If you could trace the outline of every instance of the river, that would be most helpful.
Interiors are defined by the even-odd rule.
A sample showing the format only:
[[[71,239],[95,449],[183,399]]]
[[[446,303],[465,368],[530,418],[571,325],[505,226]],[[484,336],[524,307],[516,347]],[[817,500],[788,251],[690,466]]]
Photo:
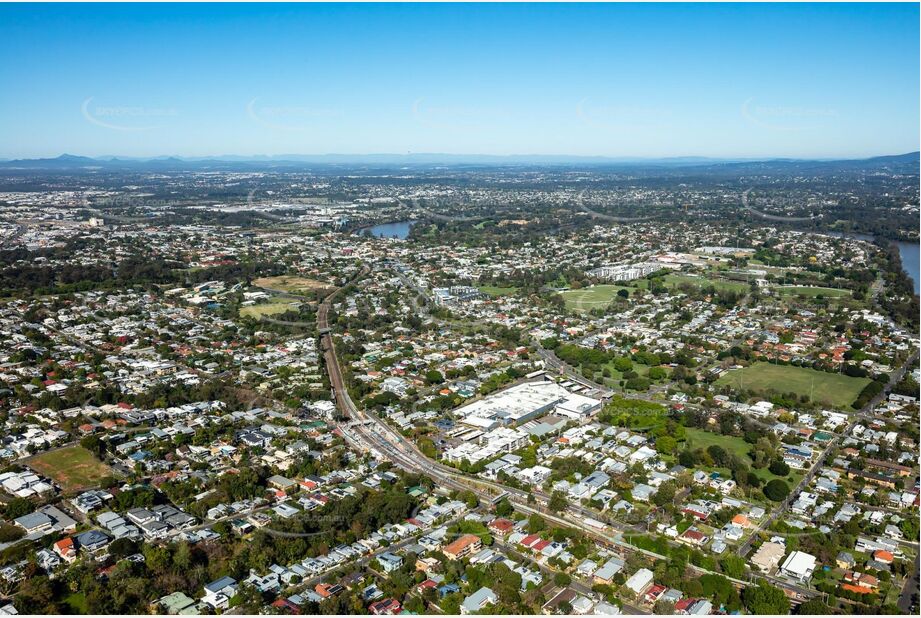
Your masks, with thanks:
[[[913,242],[900,241],[895,243],[899,250],[903,267],[913,282],[915,293],[918,294],[921,283],[921,270],[919,270],[919,242]],[[367,229],[376,238],[392,238],[403,239],[407,238],[414,221],[401,221],[381,224],[368,228],[362,229],[357,233],[364,233]],[[849,232],[846,236],[872,242],[874,236]],[[838,232],[825,232],[829,235],[840,237],[845,235]]]
[[[913,281],[915,294],[921,294],[919,286],[921,283],[921,269],[919,269],[919,242],[912,242],[900,241],[896,243],[900,253],[902,264],[904,269]]]
[[[921,289],[921,269],[919,269],[919,250],[921,246],[919,242],[897,241],[895,243],[899,251],[903,268],[912,280],[915,294],[920,294],[919,289]],[[858,233],[822,232],[824,234],[836,237],[843,237],[854,238],[871,242],[875,239],[872,235]]]

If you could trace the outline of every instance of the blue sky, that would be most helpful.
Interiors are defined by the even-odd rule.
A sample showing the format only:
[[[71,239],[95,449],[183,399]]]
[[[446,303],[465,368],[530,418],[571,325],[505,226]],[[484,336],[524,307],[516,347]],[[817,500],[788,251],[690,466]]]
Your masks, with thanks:
[[[0,158],[54,156],[61,154],[143,156],[441,152],[445,153],[751,157],[856,157],[913,151],[919,148],[919,9],[917,4],[407,5],[4,5],[0,5]]]

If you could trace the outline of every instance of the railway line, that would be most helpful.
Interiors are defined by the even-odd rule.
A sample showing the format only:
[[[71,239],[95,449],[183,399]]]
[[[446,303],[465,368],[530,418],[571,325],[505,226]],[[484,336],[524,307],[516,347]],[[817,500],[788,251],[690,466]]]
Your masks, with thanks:
[[[526,513],[538,513],[545,519],[578,529],[584,534],[602,544],[622,552],[638,552],[654,560],[667,560],[666,556],[635,546],[623,540],[622,535],[630,529],[621,527],[609,520],[602,522],[612,530],[613,535],[586,522],[586,518],[595,519],[599,514],[577,505],[569,505],[563,513],[550,513],[546,507],[549,497],[542,491],[533,492],[534,504],[529,504],[529,494],[522,490],[483,479],[471,477],[427,457],[408,439],[397,432],[380,419],[358,408],[352,400],[342,378],[328,317],[333,298],[343,290],[345,285],[329,294],[318,307],[317,322],[324,357],[336,404],[342,416],[351,422],[338,424],[338,431],[347,442],[362,450],[375,452],[405,470],[430,476],[442,487],[464,491],[471,491],[482,500],[493,501],[499,494],[506,494],[517,510]],[[799,602],[823,594],[819,592],[775,577],[766,577],[774,584],[784,589],[792,601]],[[356,282],[370,271],[364,266],[362,271],[346,285]],[[694,565],[688,566],[700,574],[717,573]],[[729,578],[737,586],[751,585],[752,581]]]

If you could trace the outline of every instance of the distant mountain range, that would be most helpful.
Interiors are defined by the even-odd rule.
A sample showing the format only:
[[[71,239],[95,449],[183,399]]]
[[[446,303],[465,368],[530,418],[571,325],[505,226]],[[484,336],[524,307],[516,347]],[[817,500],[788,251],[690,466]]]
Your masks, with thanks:
[[[53,158],[0,160],[0,170],[9,172],[92,171],[193,171],[197,170],[258,171],[278,171],[327,167],[369,166],[376,167],[410,167],[429,168],[446,166],[459,167],[582,167],[695,169],[702,171],[707,169],[780,171],[798,169],[805,171],[826,171],[830,169],[855,170],[887,170],[899,173],[917,173],[921,158],[918,151],[904,154],[858,159],[827,160],[782,158],[754,159],[727,159],[700,157],[651,158],[550,155],[511,155],[507,156],[424,153],[349,155],[345,154],[253,156],[228,155],[212,157],[185,157],[169,156],[146,158],[109,156],[103,157],[88,157],[66,154]]]

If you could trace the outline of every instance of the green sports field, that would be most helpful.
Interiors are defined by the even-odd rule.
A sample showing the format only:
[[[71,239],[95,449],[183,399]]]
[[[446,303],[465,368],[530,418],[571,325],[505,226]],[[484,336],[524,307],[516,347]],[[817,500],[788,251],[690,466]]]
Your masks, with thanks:
[[[708,288],[712,286],[718,291],[744,293],[749,290],[749,285],[739,281],[733,281],[714,277],[683,275],[678,274],[669,274],[664,277],[665,286],[669,288],[676,288],[683,284],[691,285],[700,288]]]
[[[728,372],[716,381],[717,386],[730,385],[733,389],[760,392],[792,393],[809,396],[815,401],[842,409],[848,409],[866,385],[871,381],[867,378],[860,378],[824,372],[811,369],[786,365],[775,365],[764,362],[759,362],[745,368]]]
[[[620,289],[627,290],[632,296],[637,289],[648,289],[649,280],[644,278],[631,281],[627,285],[601,284],[585,288],[568,290],[561,293],[567,308],[572,311],[586,312],[596,308],[603,308],[610,304]],[[708,288],[712,286],[719,291],[743,294],[749,290],[748,284],[742,282],[716,278],[711,276],[695,276],[684,274],[668,274],[661,278],[665,286],[672,290],[677,290],[683,285],[689,285],[699,288]]]
[[[586,312],[596,308],[603,308],[610,304],[620,289],[626,289],[632,293],[633,289],[622,286],[605,284],[585,288],[568,290],[561,294],[566,304],[566,308],[573,311]]]

